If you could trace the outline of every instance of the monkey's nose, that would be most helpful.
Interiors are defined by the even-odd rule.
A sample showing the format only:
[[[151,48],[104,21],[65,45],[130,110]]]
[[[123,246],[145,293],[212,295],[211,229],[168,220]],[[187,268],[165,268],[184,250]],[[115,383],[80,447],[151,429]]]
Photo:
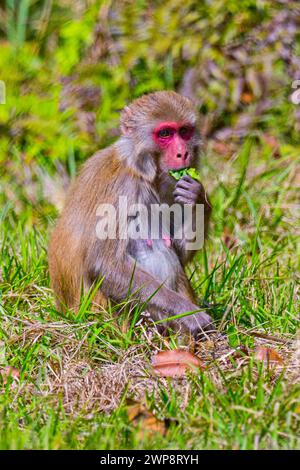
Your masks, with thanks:
[[[182,157],[181,153],[177,153],[177,158],[181,158]]]
[[[188,156],[188,152],[186,152],[184,156],[184,160],[186,160]]]

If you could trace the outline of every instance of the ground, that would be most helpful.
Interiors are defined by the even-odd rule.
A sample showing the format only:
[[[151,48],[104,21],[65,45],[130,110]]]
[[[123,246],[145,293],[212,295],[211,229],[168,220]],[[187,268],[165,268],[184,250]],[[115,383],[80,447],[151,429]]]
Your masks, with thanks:
[[[49,200],[59,207],[64,195],[62,178],[53,179],[42,170],[36,173],[36,167],[30,166],[19,169],[15,181],[1,180],[6,202],[1,205],[1,296],[0,359],[2,379],[2,392],[0,396],[0,447],[6,449],[26,448],[51,449],[284,449],[300,448],[300,347],[297,338],[299,303],[297,295],[297,241],[299,168],[293,147],[282,141],[278,152],[259,131],[251,141],[228,148],[209,142],[203,153],[200,174],[210,194],[214,209],[209,238],[204,249],[197,254],[188,271],[199,300],[210,312],[222,336],[211,336],[208,340],[192,345],[175,336],[161,337],[137,304],[126,302],[102,312],[92,312],[89,298],[84,298],[78,316],[71,314],[63,317],[56,309],[49,281],[47,262],[47,244],[57,216],[48,210]],[[153,371],[150,359],[160,350],[177,348],[179,344],[197,354],[205,367],[182,378],[158,378]],[[258,346],[267,346],[280,355],[277,361],[260,361],[255,352]],[[27,184],[21,188],[18,179],[23,170]]]

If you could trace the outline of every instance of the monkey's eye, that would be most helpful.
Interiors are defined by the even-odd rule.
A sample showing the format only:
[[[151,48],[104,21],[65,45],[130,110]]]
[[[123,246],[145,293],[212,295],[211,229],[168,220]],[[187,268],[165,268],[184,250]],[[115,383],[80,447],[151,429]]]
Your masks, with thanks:
[[[179,134],[183,139],[187,140],[191,138],[193,134],[194,129],[193,128],[193,127],[186,126],[182,126],[179,130]]]
[[[174,130],[170,128],[164,128],[160,130],[159,130],[157,134],[158,138],[168,138],[174,135]]]

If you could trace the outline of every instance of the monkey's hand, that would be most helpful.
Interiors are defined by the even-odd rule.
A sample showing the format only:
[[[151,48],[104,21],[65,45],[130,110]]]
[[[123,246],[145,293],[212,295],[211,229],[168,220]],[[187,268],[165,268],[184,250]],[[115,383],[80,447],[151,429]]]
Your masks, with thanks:
[[[190,204],[194,205],[198,203],[203,203],[207,202],[209,204],[208,199],[207,201],[206,193],[202,184],[188,175],[184,175],[176,184],[175,189],[173,194],[175,202],[183,204]]]
[[[212,208],[209,199],[203,186],[199,181],[194,179],[189,175],[184,175],[176,184],[175,189],[173,193],[175,202],[184,205],[191,205],[193,210],[192,223],[193,231],[197,230],[195,212],[196,204],[204,204],[204,235],[207,236],[209,220]],[[184,266],[191,259],[195,251],[186,249],[186,242],[184,238],[181,240],[173,240],[176,245],[179,256]],[[190,224],[190,219],[184,219],[184,224]]]
[[[197,340],[202,339],[210,332],[216,331],[214,326],[212,318],[206,313],[200,310],[200,312],[182,317],[179,321],[184,329],[191,333],[193,337]]]

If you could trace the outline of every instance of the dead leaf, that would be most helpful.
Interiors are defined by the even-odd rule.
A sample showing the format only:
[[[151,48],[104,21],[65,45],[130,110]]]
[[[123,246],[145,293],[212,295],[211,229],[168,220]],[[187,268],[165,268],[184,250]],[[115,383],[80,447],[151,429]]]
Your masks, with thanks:
[[[176,349],[177,350],[160,351],[157,355],[153,356],[152,360],[152,364],[155,374],[165,377],[180,377],[185,376],[187,371],[194,371],[197,369],[202,368],[201,362],[199,358],[193,354],[189,352],[184,350]]]
[[[138,434],[140,438],[147,434],[147,436],[151,436],[158,433],[162,435],[165,435],[166,431],[166,426],[164,421],[161,421],[157,419],[154,415],[148,417],[143,420],[140,432]]]
[[[127,407],[127,412],[129,420],[134,426],[139,427],[138,437],[141,439],[147,435],[147,437],[152,436],[157,433],[165,435],[167,429],[166,426],[166,422],[161,420],[157,419],[152,412],[147,409],[143,404],[139,403],[135,403]]]
[[[128,406],[127,407],[127,414],[130,422],[132,422],[136,417],[144,412],[145,408],[141,403],[134,403]]]
[[[277,352],[277,351],[269,347],[257,346],[255,350],[254,355],[255,359],[256,359],[263,362],[267,364],[273,363],[274,364],[284,364],[284,362],[282,358]]]
[[[249,356],[249,350],[246,346],[242,345],[238,346],[233,354],[233,357],[236,358],[244,358]]]
[[[241,95],[241,102],[245,104],[249,104],[253,102],[254,96],[252,93],[248,92],[243,92]]]
[[[20,377],[20,373],[19,370],[11,366],[7,366],[2,369],[0,369],[0,374],[2,377],[3,385],[6,385],[9,378],[10,376],[14,382],[16,380],[18,381]]]

